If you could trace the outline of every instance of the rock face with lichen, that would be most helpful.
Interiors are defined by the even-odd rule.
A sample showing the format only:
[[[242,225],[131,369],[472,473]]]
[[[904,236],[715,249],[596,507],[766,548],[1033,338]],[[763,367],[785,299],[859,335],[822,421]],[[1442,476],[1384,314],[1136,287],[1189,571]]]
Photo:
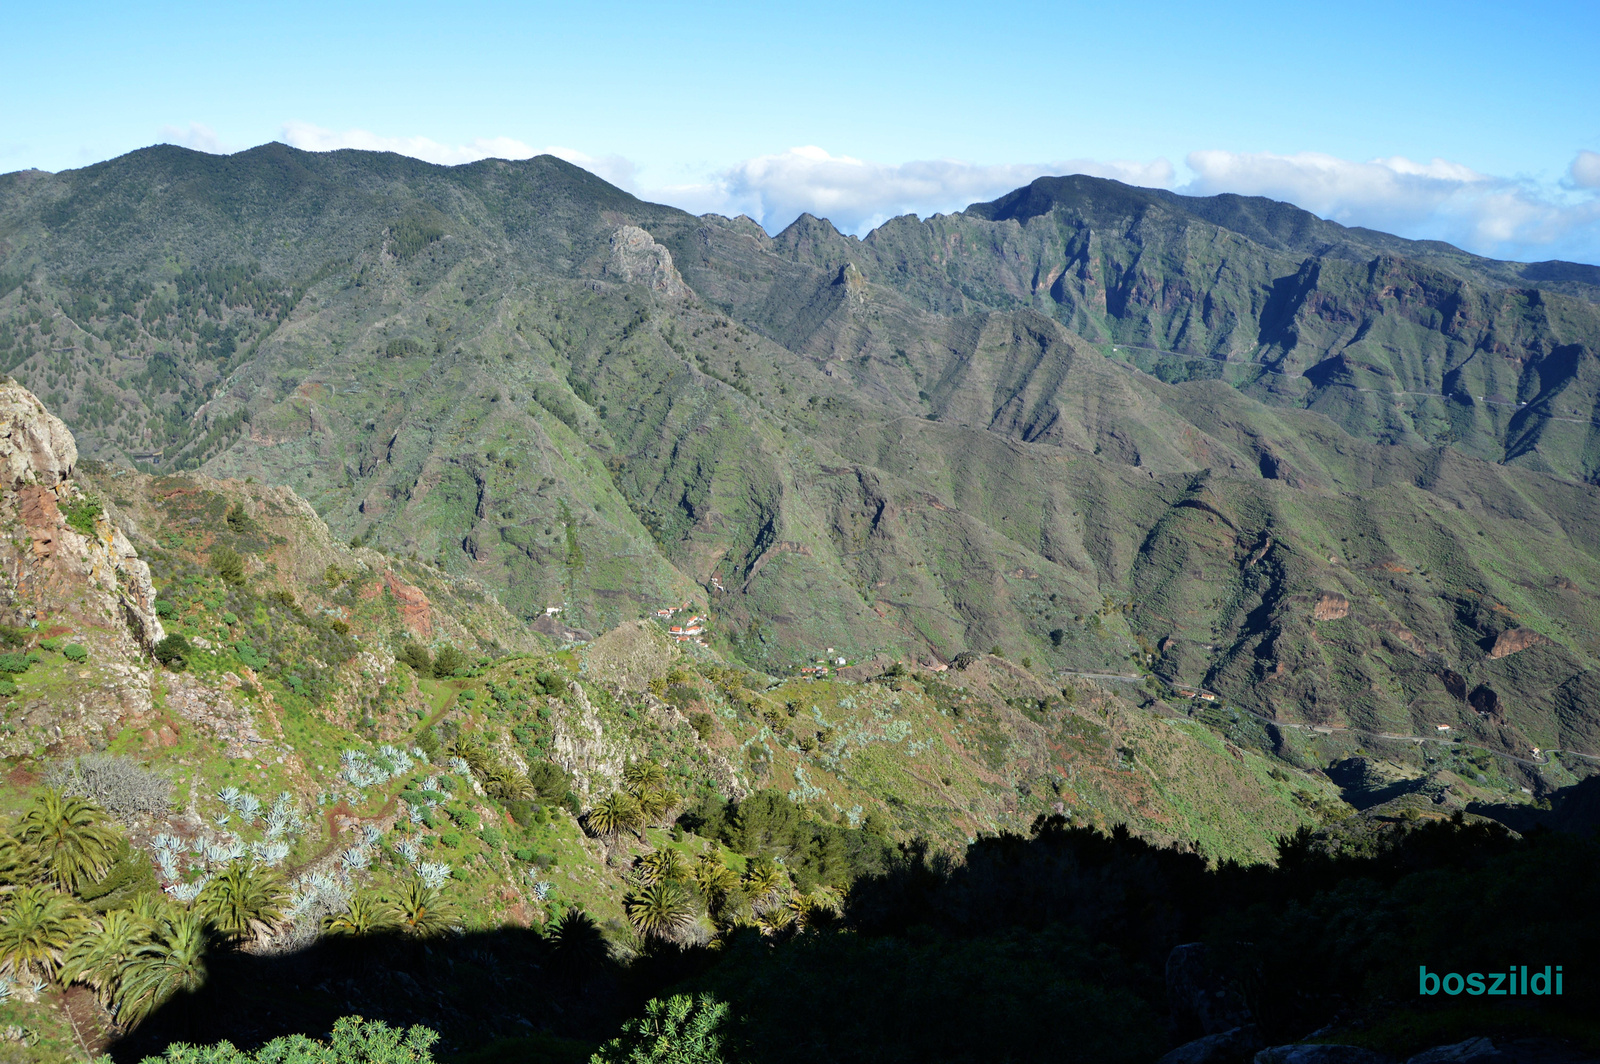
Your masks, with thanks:
[[[692,294],[674,265],[670,251],[655,241],[649,232],[634,225],[625,225],[616,230],[610,241],[611,256],[606,271],[608,275],[628,283],[641,284],[662,295],[671,298],[685,298]]]
[[[73,478],[79,455],[72,434],[31,392],[7,378],[0,385],[0,511],[13,533],[8,543],[13,559],[0,581],[0,600],[11,609],[13,625],[37,624],[38,606],[65,612],[134,643],[134,652],[149,649],[166,634],[155,612],[155,594],[148,566],[139,557],[132,543],[97,501],[88,498]]]
[[[78,459],[78,452],[72,435],[61,420],[49,412],[33,394],[10,378],[0,379],[0,485],[11,492],[29,484],[53,489],[70,480]]]

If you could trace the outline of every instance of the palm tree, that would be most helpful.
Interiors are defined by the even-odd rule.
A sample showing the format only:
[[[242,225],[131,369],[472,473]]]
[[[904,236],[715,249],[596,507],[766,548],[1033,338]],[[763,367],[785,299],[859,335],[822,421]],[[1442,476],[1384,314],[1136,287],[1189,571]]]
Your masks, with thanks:
[[[323,921],[323,929],[330,934],[348,936],[361,936],[391,926],[389,910],[378,895],[372,892],[361,892],[351,898],[344,912],[327,916]]]
[[[496,763],[487,770],[484,777],[485,788],[493,795],[502,800],[532,800],[538,797],[537,791],[527,777],[513,767],[502,763]]]
[[[664,879],[625,899],[624,908],[634,928],[647,937],[668,938],[694,921],[695,910],[689,892],[676,882]]]
[[[176,993],[200,989],[208,975],[205,960],[208,943],[207,928],[200,915],[178,911],[163,920],[149,941],[137,947],[125,962],[114,998],[119,1022],[128,1027],[137,1025]]]
[[[667,880],[683,880],[689,877],[688,868],[679,851],[668,847],[642,855],[638,860],[636,867],[639,880],[644,886]]]
[[[746,890],[753,899],[759,902],[782,889],[786,882],[786,877],[782,869],[772,862],[764,858],[756,858],[750,862],[743,877],[743,884]]]
[[[9,893],[21,886],[34,882],[40,877],[38,853],[31,847],[19,841],[11,832],[0,829],[0,893]]]
[[[114,861],[118,834],[113,825],[109,823],[99,805],[91,801],[54,790],[45,790],[18,820],[17,839],[37,853],[47,875],[62,889],[75,891],[84,883],[104,875]]]
[[[637,830],[643,827],[643,816],[638,803],[632,796],[624,792],[614,792],[590,810],[587,816],[588,827],[597,837],[608,838],[624,830]]]
[[[196,911],[233,942],[237,943],[282,919],[283,915],[279,907],[284,895],[280,879],[267,869],[236,860],[228,867],[227,871],[208,882],[196,899]]]
[[[47,886],[37,885],[20,889],[11,895],[0,917],[0,969],[16,972],[38,970],[48,977],[53,974],[67,949],[77,937],[93,926],[76,900]]]
[[[637,761],[625,767],[622,778],[625,788],[628,792],[638,798],[648,791],[665,789],[666,779],[666,772],[659,764],[649,761]]]
[[[557,965],[569,971],[586,971],[599,967],[608,956],[609,950],[603,934],[591,915],[574,906],[548,925],[545,936]]]
[[[664,789],[651,787],[643,789],[636,797],[643,819],[649,822],[656,822],[677,803],[676,795]]]
[[[796,923],[797,917],[792,908],[787,905],[773,907],[764,912],[758,919],[758,926],[764,935],[778,934],[788,929]]]
[[[107,912],[93,932],[77,939],[66,954],[62,970],[62,982],[83,982],[93,988],[103,1001],[110,1001],[124,965],[137,949],[149,941],[153,922],[132,910],[116,909]]]
[[[702,894],[708,901],[714,899],[739,885],[739,876],[724,865],[714,847],[701,854],[697,861],[693,871],[693,877]]]
[[[467,763],[471,771],[480,776],[486,776],[493,766],[493,758],[487,745],[479,735],[470,732],[459,735],[451,745],[451,752]]]
[[[430,937],[448,931],[455,923],[455,913],[440,891],[427,885],[420,877],[413,877],[401,889],[398,895],[390,904],[388,914],[393,924],[406,934],[418,938]]]

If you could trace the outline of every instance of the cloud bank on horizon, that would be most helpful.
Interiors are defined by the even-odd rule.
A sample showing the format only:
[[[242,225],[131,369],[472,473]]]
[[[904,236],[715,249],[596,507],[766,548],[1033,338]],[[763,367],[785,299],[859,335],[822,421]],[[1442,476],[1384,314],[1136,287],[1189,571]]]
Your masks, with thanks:
[[[889,165],[832,153],[809,145],[747,159],[689,184],[653,185],[641,178],[639,165],[620,155],[593,156],[562,146],[536,147],[506,136],[447,146],[425,137],[388,137],[361,130],[334,131],[303,122],[285,124],[282,138],[292,146],[319,152],[347,148],[396,152],[439,164],[456,165],[490,157],[521,159],[544,153],[561,157],[639,196],[699,213],[746,214],[774,233],[805,212],[828,219],[842,231],[862,235],[892,217],[909,213],[924,217],[992,199],[1044,175],[1080,173],[1193,195],[1232,193],[1286,200],[1327,219],[1415,238],[1443,240],[1479,254],[1512,259],[1564,258],[1600,263],[1600,152],[1578,150],[1562,180],[1554,183],[1484,174],[1442,158],[1421,162],[1399,156],[1358,162],[1312,151],[1287,154],[1200,149],[1185,156],[1183,174],[1165,157],[1146,161],[1067,159],[1034,164],[983,165],[951,160],[923,160]],[[223,151],[207,128],[193,125],[187,130],[166,129],[169,140],[205,151]]]

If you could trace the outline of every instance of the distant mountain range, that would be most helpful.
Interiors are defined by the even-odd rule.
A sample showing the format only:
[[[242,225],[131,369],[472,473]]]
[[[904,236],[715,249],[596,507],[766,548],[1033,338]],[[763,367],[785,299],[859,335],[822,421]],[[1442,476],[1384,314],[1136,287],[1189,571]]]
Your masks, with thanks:
[[[1291,205],[1237,196],[1193,198],[1086,177],[1047,178],[955,215],[896,218],[859,240],[807,215],[773,238],[750,220],[695,215],[643,202],[551,156],[444,168],[385,153],[307,153],[273,144],[225,158],[162,146],[58,176],[30,171],[0,176],[0,364],[65,418],[86,457],[158,472],[189,469],[292,485],[340,535],[479,578],[525,619],[561,605],[566,623],[592,632],[688,599],[707,607],[716,646],[772,672],[830,656],[883,661],[998,649],[1042,676],[1071,670],[1142,677],[1147,699],[1203,689],[1249,712],[1257,743],[1312,765],[1349,751],[1352,734],[1435,735],[1441,726],[1518,757],[1557,748],[1599,754],[1600,472],[1600,268],[1572,263],[1511,264],[1322,220]],[[1583,761],[1541,768],[1553,787],[1585,773]]]

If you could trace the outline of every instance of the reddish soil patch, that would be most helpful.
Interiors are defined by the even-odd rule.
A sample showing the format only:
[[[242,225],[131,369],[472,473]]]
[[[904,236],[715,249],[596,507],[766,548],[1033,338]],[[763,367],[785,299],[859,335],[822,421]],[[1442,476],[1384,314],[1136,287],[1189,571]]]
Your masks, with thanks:
[[[384,584],[396,598],[403,623],[412,633],[420,638],[431,637],[431,606],[425,594],[419,589],[402,581],[390,571],[386,570],[383,574]]]

